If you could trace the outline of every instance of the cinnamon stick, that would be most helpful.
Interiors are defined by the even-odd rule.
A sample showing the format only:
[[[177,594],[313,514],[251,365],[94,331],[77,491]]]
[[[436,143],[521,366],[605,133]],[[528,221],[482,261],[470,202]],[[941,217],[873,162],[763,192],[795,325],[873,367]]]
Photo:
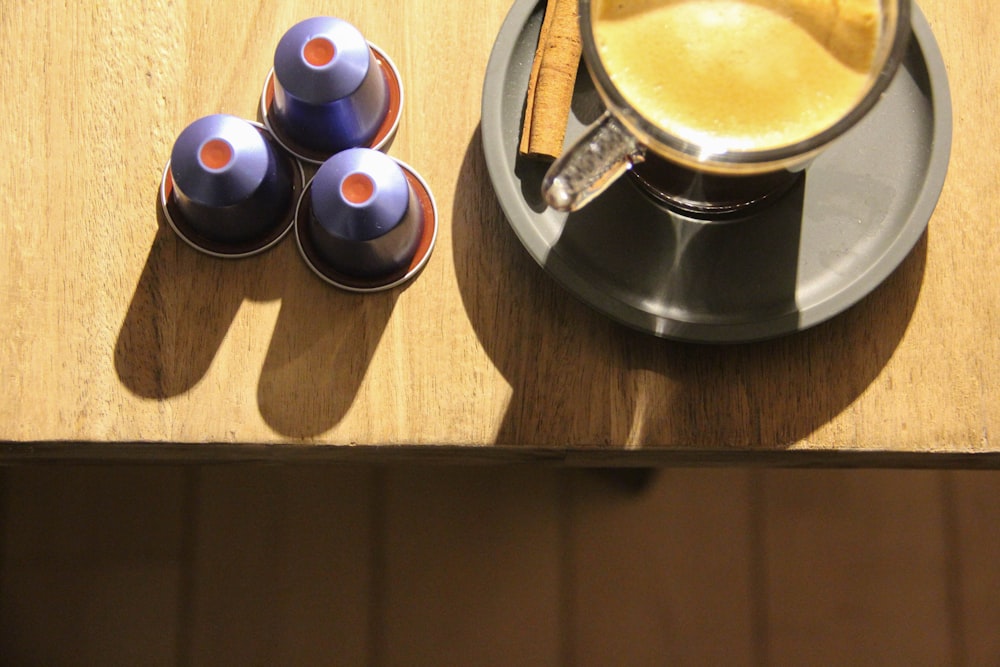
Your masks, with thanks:
[[[561,153],[570,111],[570,106],[582,49],[579,32],[577,0],[548,0],[530,75],[519,151],[522,155],[538,158],[557,158]]]

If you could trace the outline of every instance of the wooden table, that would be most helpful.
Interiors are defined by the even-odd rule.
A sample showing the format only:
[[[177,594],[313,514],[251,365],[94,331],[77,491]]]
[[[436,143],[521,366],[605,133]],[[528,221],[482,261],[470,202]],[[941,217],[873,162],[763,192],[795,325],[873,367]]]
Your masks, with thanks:
[[[710,346],[671,342],[627,329],[577,301],[539,268],[519,243],[500,210],[486,171],[479,129],[483,72],[510,1],[344,0],[338,3],[150,2],[5,3],[0,13],[0,80],[6,129],[0,136],[0,185],[5,209],[0,240],[0,449],[3,459],[285,459],[545,460],[592,464],[997,465],[1000,459],[1000,235],[1000,122],[995,107],[1000,85],[995,53],[1000,26],[988,0],[921,1],[948,65],[954,113],[953,152],[945,188],[923,239],[885,283],[849,311],[803,333],[757,344]],[[253,119],[279,36],[298,20],[330,12],[353,23],[394,59],[407,89],[403,118],[391,154],[415,168],[432,186],[440,212],[439,240],[427,268],[408,287],[361,296],[332,289],[309,272],[290,239],[261,257],[226,262],[194,252],[158,219],[156,204],[161,173],[177,134],[195,118],[219,111]]]

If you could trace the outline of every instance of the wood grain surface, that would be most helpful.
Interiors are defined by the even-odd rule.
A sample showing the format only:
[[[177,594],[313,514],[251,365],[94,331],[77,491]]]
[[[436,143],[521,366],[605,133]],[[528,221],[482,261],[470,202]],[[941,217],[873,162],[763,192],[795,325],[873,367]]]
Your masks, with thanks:
[[[0,97],[6,129],[0,134],[0,429],[3,457],[221,456],[494,457],[520,456],[604,462],[724,462],[936,464],[999,464],[1000,292],[1000,178],[1000,122],[995,112],[1000,76],[993,53],[1000,29],[987,0],[921,1],[948,66],[954,114],[953,147],[947,182],[926,234],[894,274],[858,306],[809,331],[769,342],[728,346],[700,346],[662,340],[618,326],[574,299],[533,262],[506,223],[486,174],[479,129],[483,73],[510,1],[343,0],[339,2],[134,1],[5,3],[0,8]],[[157,189],[173,140],[191,120],[219,112],[253,119],[278,38],[298,20],[331,12],[351,22],[395,60],[406,88],[403,118],[390,153],[415,168],[432,187],[441,216],[437,247],[422,275],[405,287],[371,296],[337,292],[309,272],[290,239],[262,256],[226,262],[194,252],[157,216]]]

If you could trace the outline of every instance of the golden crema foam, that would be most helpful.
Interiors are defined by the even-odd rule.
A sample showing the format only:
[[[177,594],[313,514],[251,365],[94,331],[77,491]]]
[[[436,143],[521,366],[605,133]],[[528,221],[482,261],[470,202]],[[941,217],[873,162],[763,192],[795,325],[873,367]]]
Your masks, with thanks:
[[[604,67],[625,99],[646,118],[667,132],[697,144],[740,150],[756,150],[795,144],[832,126],[857,103],[865,91],[879,36],[881,16],[879,0],[595,0],[593,13],[594,35]]]

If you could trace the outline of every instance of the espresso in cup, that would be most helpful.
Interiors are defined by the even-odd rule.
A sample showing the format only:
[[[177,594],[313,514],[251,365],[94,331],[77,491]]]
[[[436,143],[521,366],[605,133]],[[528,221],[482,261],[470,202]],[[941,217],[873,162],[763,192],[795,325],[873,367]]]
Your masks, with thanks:
[[[637,1],[595,0],[592,14],[594,39],[605,71],[626,101],[643,117],[666,132],[692,144],[731,151],[764,150],[795,144],[825,131],[849,112],[867,91],[882,27],[880,0],[647,0]]]
[[[661,204],[695,215],[739,214],[783,194],[821,151],[861,121],[880,99],[905,57],[910,27],[910,0],[578,0],[583,59],[607,111],[578,137],[549,168],[540,187],[547,204],[558,211],[575,211],[600,194],[621,176],[631,172],[641,189]]]

